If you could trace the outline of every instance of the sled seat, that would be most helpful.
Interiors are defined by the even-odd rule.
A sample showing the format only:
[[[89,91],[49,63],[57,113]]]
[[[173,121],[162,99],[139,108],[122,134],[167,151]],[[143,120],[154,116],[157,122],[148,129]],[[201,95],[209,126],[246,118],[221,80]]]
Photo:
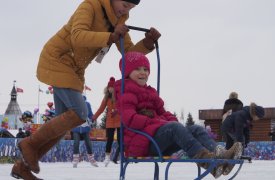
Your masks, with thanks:
[[[151,136],[143,132],[129,128],[125,127],[121,122],[121,131],[123,132],[123,129],[126,128],[129,130],[142,135],[149,139],[154,145],[157,150],[158,154],[158,156],[136,157],[125,157],[123,151],[124,153],[123,146],[123,141],[121,141],[121,163],[120,176],[120,180],[124,180],[125,179],[126,169],[129,164],[142,163],[150,162],[148,163],[154,163],[154,180],[159,180],[159,164],[157,163],[167,163],[165,170],[165,180],[168,180],[169,176],[169,169],[172,163],[196,163],[197,167],[197,177],[193,178],[196,180],[199,180],[203,178],[209,174],[214,168],[221,164],[227,163],[230,164],[239,165],[237,170],[236,171],[229,179],[230,180],[234,179],[236,177],[240,170],[243,164],[244,160],[242,159],[236,159],[232,160],[224,159],[192,159],[184,155],[179,157],[177,156],[163,156],[157,144]],[[208,169],[204,170],[203,168],[203,171],[199,165],[198,167],[198,163],[208,163],[209,165]],[[123,138],[123,133],[121,134]]]

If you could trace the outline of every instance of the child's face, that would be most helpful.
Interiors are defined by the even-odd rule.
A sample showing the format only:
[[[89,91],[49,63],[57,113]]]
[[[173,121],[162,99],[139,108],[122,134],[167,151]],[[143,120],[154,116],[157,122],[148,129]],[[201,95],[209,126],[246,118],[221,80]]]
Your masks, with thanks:
[[[143,67],[139,67],[131,72],[129,76],[130,80],[131,79],[141,86],[144,86],[146,83],[148,79],[149,74],[149,70],[145,67],[141,66]]]
[[[111,1],[112,5],[112,6],[114,10],[116,17],[119,18],[124,15],[129,13],[130,10],[136,6],[135,4],[120,0],[113,0]]]

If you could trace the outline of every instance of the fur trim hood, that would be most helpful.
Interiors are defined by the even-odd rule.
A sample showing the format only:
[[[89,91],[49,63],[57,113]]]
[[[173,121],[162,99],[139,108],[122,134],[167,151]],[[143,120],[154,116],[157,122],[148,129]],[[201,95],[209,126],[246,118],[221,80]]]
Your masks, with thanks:
[[[259,118],[263,118],[265,114],[264,108],[262,106],[258,106],[254,103],[252,102],[250,105],[250,110],[249,108],[250,115],[252,118],[256,116]]]

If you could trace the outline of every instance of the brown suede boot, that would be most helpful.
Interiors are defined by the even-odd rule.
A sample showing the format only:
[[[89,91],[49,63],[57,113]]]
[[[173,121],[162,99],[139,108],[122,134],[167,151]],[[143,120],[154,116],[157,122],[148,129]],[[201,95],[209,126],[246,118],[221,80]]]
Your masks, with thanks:
[[[37,177],[32,174],[30,169],[26,166],[22,160],[18,160],[14,165],[11,172],[11,176],[18,179],[34,180],[43,180]],[[43,146],[40,149],[38,153],[38,158],[40,159],[44,155],[60,140],[65,134],[62,135],[54,139]]]
[[[17,179],[32,180],[43,180],[33,175],[26,165],[24,164],[22,160],[17,160],[14,165],[11,172],[11,176]]]
[[[243,148],[241,143],[240,142],[236,142],[236,144],[235,142],[231,148],[227,150],[223,150],[217,157],[217,158],[224,159],[236,159],[240,158],[240,157],[242,153]]]
[[[207,150],[207,149],[203,149],[197,153],[194,157],[194,159],[211,159],[215,158],[215,154],[214,153]]]
[[[219,165],[212,170],[211,173],[213,177],[217,179],[218,178],[223,174],[223,169],[224,165],[222,164]],[[209,164],[207,163],[197,163],[197,165],[207,170],[209,166]]]
[[[193,158],[196,159],[211,159],[215,157],[215,154],[211,152],[206,149],[203,149],[197,153]],[[209,163],[198,163],[199,166],[207,169],[209,165],[207,164]]]
[[[215,158],[215,154],[214,153],[209,151],[205,149],[204,149],[200,151],[195,155],[194,159],[211,159]],[[214,168],[211,172],[212,175],[216,178],[220,177],[222,175],[223,169],[223,165],[218,165],[218,166]],[[203,167],[201,168],[207,169],[209,168],[209,164],[207,163],[198,163],[198,166]]]
[[[56,138],[64,134],[66,131],[84,123],[84,120],[80,119],[76,113],[72,110],[68,110],[68,111],[56,117],[55,117],[48,122],[42,125],[35,133],[28,137],[23,139],[18,145],[19,148],[23,157],[24,163],[28,166],[30,170],[38,174],[40,170],[38,162],[39,158],[38,154],[38,150],[44,145]]]
[[[233,155],[231,156],[232,158],[230,159],[239,159],[241,156],[243,151],[243,147],[241,143],[240,142],[236,142],[228,151],[233,151]],[[225,164],[223,167],[223,175],[227,175],[233,170],[234,166],[234,164]]]

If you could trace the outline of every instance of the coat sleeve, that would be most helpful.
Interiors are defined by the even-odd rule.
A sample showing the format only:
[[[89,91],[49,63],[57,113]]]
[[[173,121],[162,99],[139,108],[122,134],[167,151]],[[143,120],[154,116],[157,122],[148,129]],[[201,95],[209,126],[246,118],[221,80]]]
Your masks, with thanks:
[[[158,104],[156,112],[158,115],[162,117],[162,119],[164,119],[168,121],[178,121],[176,117],[177,116],[175,116],[170,112],[165,110],[164,106],[164,102],[159,96],[159,99],[156,104]]]
[[[128,33],[125,36],[124,44],[125,48],[126,53],[127,52],[132,51],[136,51],[141,52],[145,54],[147,54],[153,51],[154,50],[149,50],[144,46],[143,41],[144,40],[141,40],[135,44],[133,44],[130,37]],[[118,49],[121,53],[120,47],[120,43],[118,41],[116,44],[118,48]]]
[[[93,119],[97,119],[98,117],[99,116],[100,116],[105,109],[107,105],[107,99],[104,97],[99,108],[95,114],[93,115]]]
[[[101,13],[102,9],[99,5],[99,7],[93,5],[87,1],[83,1],[79,6],[70,20],[72,22],[71,41],[74,46],[81,47],[88,47],[92,48],[96,47],[100,48],[103,47],[107,47],[107,43],[109,39],[110,33],[111,32],[98,32],[93,30],[93,25],[94,27],[96,23],[101,23],[99,22],[95,22],[95,14],[97,13]],[[101,19],[103,24],[104,19]]]
[[[121,117],[123,122],[127,127],[135,129],[140,130],[144,129],[150,122],[150,118],[144,115],[138,114],[136,110],[137,104],[138,103],[137,98],[134,94],[130,93],[124,93],[118,100],[119,104],[120,102],[119,109],[120,114],[121,112]]]

